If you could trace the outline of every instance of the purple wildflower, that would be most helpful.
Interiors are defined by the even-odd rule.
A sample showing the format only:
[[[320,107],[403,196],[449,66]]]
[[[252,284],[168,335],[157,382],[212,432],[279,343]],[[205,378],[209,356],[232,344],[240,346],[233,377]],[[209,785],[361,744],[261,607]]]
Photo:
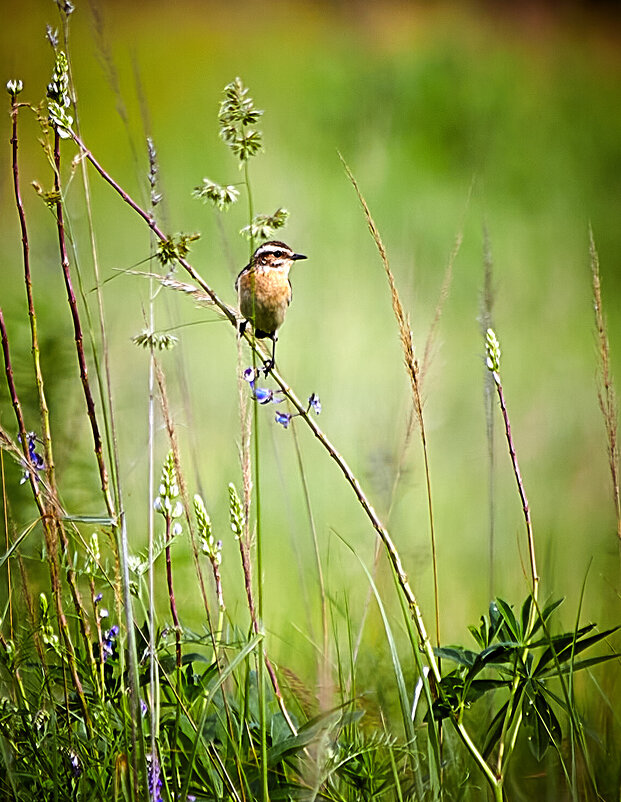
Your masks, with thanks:
[[[285,399],[277,397],[276,393],[280,391],[274,391],[270,389],[257,386],[256,382],[260,375],[260,371],[253,367],[249,367],[244,370],[243,375],[244,380],[248,382],[254,399],[261,405],[265,405],[269,403],[280,403]]]
[[[102,642],[103,662],[105,663],[109,657],[113,655],[114,649],[115,641],[119,633],[119,629],[118,625],[113,625],[108,631],[104,633],[104,638]]]
[[[274,397],[274,392],[270,389],[258,387],[254,387],[254,396],[259,404],[266,404],[272,401]]]
[[[308,400],[309,408],[309,412],[311,408],[318,416],[321,412],[321,402],[319,396],[314,393],[312,393]]]
[[[157,755],[149,754],[146,755],[148,770],[148,782],[149,798],[154,802],[163,802],[161,795],[161,790],[163,783],[161,776],[159,761]]]
[[[248,382],[252,390],[254,390],[254,384],[258,376],[258,373],[255,368],[249,367],[244,370],[243,375],[244,380]]]
[[[292,415],[289,413],[285,413],[277,412],[275,416],[276,422],[282,425],[286,429],[290,422]]]
[[[42,456],[36,452],[37,444],[37,436],[35,432],[31,431],[26,434],[28,453],[30,462],[37,471],[45,469],[45,463]],[[20,484],[23,484],[30,479],[30,472],[26,469],[20,480]],[[18,435],[19,442],[21,442],[21,435]]]
[[[68,750],[68,758],[72,774],[75,779],[79,778],[82,774],[83,770],[78,756],[76,752],[72,750]]]

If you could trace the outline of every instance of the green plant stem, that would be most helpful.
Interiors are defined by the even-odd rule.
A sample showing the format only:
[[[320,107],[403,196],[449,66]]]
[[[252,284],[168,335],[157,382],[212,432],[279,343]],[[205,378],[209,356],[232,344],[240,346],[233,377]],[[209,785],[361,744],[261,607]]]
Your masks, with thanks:
[[[176,707],[173,743],[177,745],[180,724],[181,710],[180,698],[182,693],[181,682],[181,669],[182,665],[180,624],[177,611],[172,578],[172,565],[170,549],[170,543],[172,535],[172,519],[167,514],[166,518],[165,549],[166,573],[171,613],[175,634],[176,664],[176,681],[178,697]],[[173,792],[173,798],[178,800],[177,748],[173,747],[170,751]],[[155,755],[151,754],[154,760]]]
[[[98,648],[99,655],[98,664],[98,671],[96,675],[98,679],[99,688],[98,689],[102,700],[105,700],[106,691],[104,667],[104,656],[103,641],[101,623],[101,619],[98,614],[96,598],[96,590],[93,576],[89,576],[89,584],[91,603],[93,611],[93,615],[96,625]]]
[[[494,797],[494,802],[503,802],[503,789],[502,778],[497,777],[487,763],[472,740],[468,732],[462,722],[452,719],[455,727],[462,741],[483,773],[487,780]]]
[[[331,683],[330,673],[328,613],[326,591],[317,532],[311,504],[310,494],[296,427],[292,425],[292,432],[305,503],[311,532],[319,588],[322,625],[322,653],[319,657],[319,672],[320,706],[327,710],[331,705],[330,697],[331,693],[330,687]]]
[[[262,794],[263,802],[269,802],[268,768],[267,763],[267,731],[266,708],[265,679],[265,661],[267,657],[265,645],[265,637],[263,619],[263,559],[260,468],[259,426],[258,403],[256,398],[253,403],[254,479],[256,514],[257,591],[258,616],[254,614],[253,623],[255,633],[263,638],[259,645],[260,655],[257,662],[257,673],[261,754],[260,769],[262,784]],[[252,595],[252,583],[249,576],[246,580],[248,594]],[[244,573],[250,570],[250,564],[249,553],[247,553],[247,561]],[[251,604],[251,616],[255,605]]]
[[[244,160],[244,182],[247,196],[250,233],[249,241],[250,257],[254,253],[255,247],[254,237],[252,233],[252,223],[254,215],[254,209],[252,189],[249,174],[249,167],[248,160]]]
[[[522,719],[522,711],[520,710],[516,715],[511,737],[507,745],[507,734],[511,726],[513,704],[519,684],[519,676],[517,670],[517,666],[515,663],[513,678],[510,691],[509,698],[499,741],[498,753],[496,763],[496,772],[498,777],[503,778],[504,773],[504,768],[508,762],[514,749]],[[525,649],[524,654],[526,653],[527,649]]]

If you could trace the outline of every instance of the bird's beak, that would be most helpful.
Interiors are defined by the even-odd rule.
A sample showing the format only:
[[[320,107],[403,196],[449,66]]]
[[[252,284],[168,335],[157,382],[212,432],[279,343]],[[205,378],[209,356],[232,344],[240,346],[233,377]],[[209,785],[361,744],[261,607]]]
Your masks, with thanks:
[[[291,256],[292,260],[300,260],[307,259],[307,256],[302,254],[294,253],[292,257]]]

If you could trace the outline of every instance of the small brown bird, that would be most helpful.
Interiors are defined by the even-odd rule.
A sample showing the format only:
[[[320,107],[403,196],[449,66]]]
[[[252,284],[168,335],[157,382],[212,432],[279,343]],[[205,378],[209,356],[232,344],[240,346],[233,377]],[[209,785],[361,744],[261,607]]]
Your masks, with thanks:
[[[264,363],[265,376],[274,367],[277,330],[283,323],[292,295],[289,273],[291,267],[295,261],[308,258],[304,255],[296,253],[285,243],[278,241],[268,241],[259,246],[255,251],[248,265],[239,273],[235,285],[237,291],[240,310],[244,318],[239,329],[241,336],[248,322],[252,323],[255,337],[272,339],[272,358]]]

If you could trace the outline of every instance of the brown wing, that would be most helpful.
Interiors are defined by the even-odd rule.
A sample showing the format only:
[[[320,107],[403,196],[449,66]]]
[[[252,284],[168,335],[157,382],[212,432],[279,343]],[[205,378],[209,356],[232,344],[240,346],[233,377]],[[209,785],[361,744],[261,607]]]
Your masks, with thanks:
[[[235,281],[235,290],[237,291],[238,289],[239,281],[242,275],[250,269],[250,264],[248,264],[241,270],[237,277]]]

